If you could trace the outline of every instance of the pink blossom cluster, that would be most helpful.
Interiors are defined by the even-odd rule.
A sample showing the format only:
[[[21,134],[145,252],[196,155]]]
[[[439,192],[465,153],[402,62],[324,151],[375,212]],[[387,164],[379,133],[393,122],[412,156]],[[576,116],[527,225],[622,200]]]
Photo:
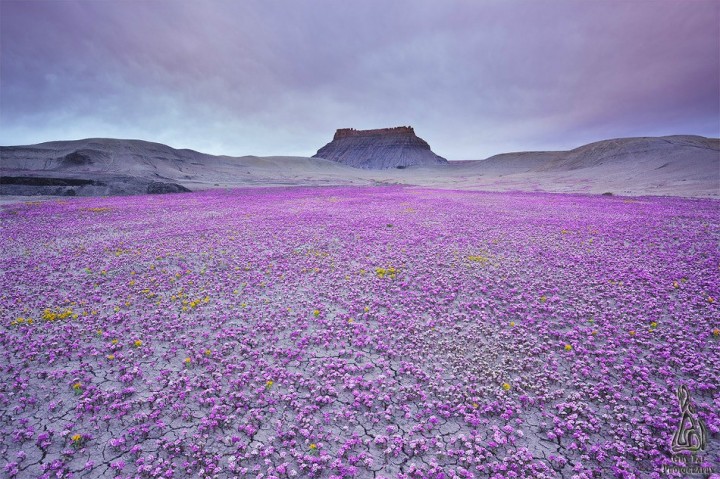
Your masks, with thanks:
[[[660,471],[674,461],[669,444],[681,418],[675,388],[687,384],[697,416],[707,428],[710,443],[701,458],[711,466],[720,464],[720,313],[720,202],[713,200],[448,191],[393,187],[361,188],[233,189],[177,195],[77,199],[5,205],[0,213],[0,471],[4,477],[256,478],[643,478],[682,477]]]

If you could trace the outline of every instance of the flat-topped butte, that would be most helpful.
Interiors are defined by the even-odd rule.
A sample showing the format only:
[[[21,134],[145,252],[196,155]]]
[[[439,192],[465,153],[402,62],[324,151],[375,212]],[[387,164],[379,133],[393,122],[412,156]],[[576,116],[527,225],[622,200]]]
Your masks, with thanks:
[[[447,160],[432,152],[428,143],[417,136],[411,126],[401,126],[388,128],[365,130],[358,130],[351,128],[337,129],[332,141],[320,149],[314,157],[322,158],[358,168],[369,169],[381,169],[400,168],[446,164]]]

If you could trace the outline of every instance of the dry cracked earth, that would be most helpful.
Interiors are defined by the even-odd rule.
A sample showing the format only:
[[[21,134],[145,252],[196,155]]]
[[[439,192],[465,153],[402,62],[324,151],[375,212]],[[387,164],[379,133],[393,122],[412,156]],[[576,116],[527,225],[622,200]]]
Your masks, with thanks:
[[[0,210],[0,471],[3,477],[414,478],[640,478],[685,477],[669,469],[697,460],[705,478],[720,471],[720,318],[717,301],[720,297],[720,209],[716,200],[444,191],[395,187],[387,188],[306,188],[215,191],[180,195],[92,198],[3,205]],[[688,388],[693,421],[705,428],[704,449],[674,453],[670,447],[683,415],[675,393],[682,384]]]

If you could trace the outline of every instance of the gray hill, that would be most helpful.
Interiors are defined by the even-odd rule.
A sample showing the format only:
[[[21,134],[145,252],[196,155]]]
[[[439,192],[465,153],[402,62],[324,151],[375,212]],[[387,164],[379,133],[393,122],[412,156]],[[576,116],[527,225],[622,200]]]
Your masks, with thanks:
[[[29,146],[16,146],[0,147],[2,166],[0,178],[0,193],[7,195],[37,195],[82,196],[148,194],[184,192],[191,191],[173,180],[177,179],[161,174],[162,167],[185,162],[200,154],[189,150],[176,150],[164,145],[136,140],[100,139],[87,139],[74,141],[58,141]]]
[[[569,151],[508,153],[494,156],[482,161],[469,161],[457,166],[457,172],[466,178],[475,178],[474,185],[491,178],[504,187],[535,191],[580,192],[598,193],[609,192],[620,194],[637,194],[720,197],[720,140],[688,135],[645,137],[604,140],[579,147]]]
[[[534,191],[601,194],[607,192],[622,195],[666,195],[720,198],[720,140],[694,136],[668,136],[663,137],[614,139],[597,142],[567,151],[506,153],[477,161],[447,161],[440,159],[437,163],[379,170],[356,168],[325,159],[301,157],[214,156],[187,149],[175,149],[165,145],[137,140],[95,139],[50,142],[36,145],[0,147],[0,192],[8,202],[11,196],[44,195],[119,195],[176,192],[224,187],[357,185],[400,184],[440,188],[497,191]]]
[[[257,157],[253,156],[235,157],[210,155],[187,149],[176,149],[162,144],[138,140],[93,138],[80,140],[46,142],[37,145],[0,147],[0,195],[27,196],[43,195],[62,196],[85,196],[124,195],[177,192],[223,187],[252,186],[374,184],[372,180],[353,178],[352,169],[327,160],[303,157]]]
[[[447,160],[432,152],[428,143],[416,136],[412,127],[396,127],[370,130],[341,129],[337,130],[332,141],[323,147],[316,153],[315,158],[322,158],[357,168],[370,169],[385,169],[446,164]]]

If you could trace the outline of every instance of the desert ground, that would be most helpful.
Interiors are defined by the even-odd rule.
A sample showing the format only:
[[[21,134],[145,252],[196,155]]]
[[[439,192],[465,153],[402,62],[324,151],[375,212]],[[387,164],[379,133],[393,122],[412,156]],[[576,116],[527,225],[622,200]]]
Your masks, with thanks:
[[[720,312],[720,210],[716,199],[477,191],[399,186],[217,189],[180,194],[12,201],[0,205],[0,473],[3,477],[432,478],[650,478],[687,476],[666,468],[688,465],[681,458],[697,460],[705,478],[720,471]],[[708,441],[703,451],[675,454],[670,447],[682,416],[676,389],[687,385],[695,418],[705,425]]]

